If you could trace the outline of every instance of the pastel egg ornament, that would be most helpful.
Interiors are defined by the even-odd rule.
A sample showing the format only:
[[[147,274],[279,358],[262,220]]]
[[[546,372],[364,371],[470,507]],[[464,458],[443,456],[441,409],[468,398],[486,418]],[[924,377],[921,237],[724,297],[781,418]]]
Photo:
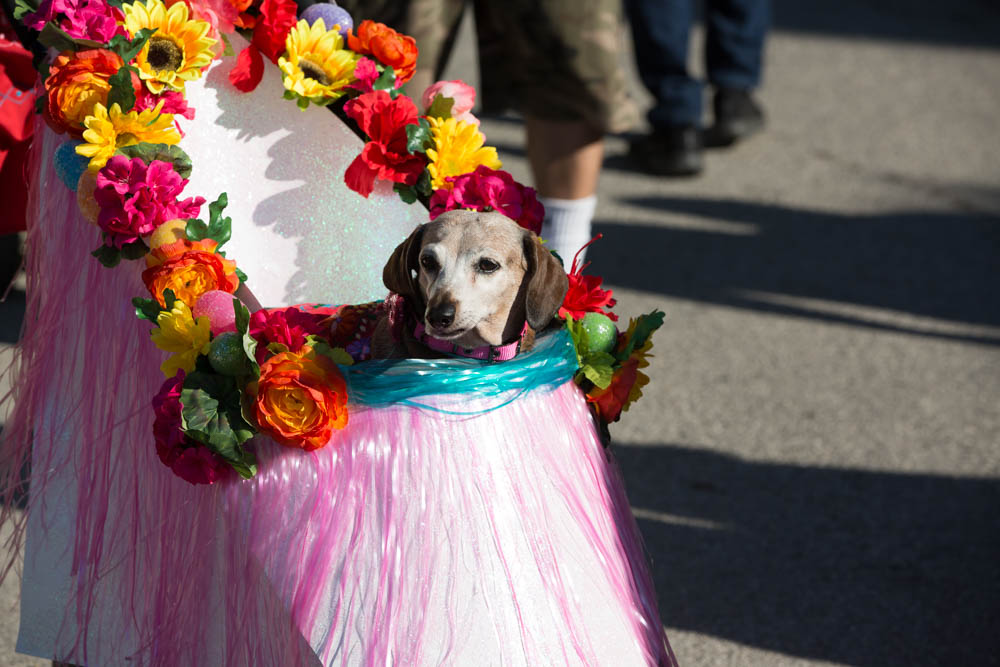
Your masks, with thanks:
[[[339,32],[342,37],[346,38],[348,31],[352,30],[354,25],[351,15],[344,9],[333,3],[324,3],[313,4],[302,11],[300,18],[307,21],[311,25],[319,19],[323,19],[325,26],[331,31],[335,25],[339,26]]]
[[[612,349],[617,339],[617,330],[612,320],[606,314],[595,312],[588,312],[581,320],[582,328],[586,331],[590,353],[608,352]]]
[[[232,294],[222,290],[211,290],[202,294],[196,302],[192,312],[193,318],[205,317],[209,319],[211,332],[215,337],[230,332],[236,332],[235,313],[233,302],[235,298]]]
[[[217,336],[212,340],[207,358],[210,364],[217,373],[227,376],[237,376],[245,374],[250,370],[249,359],[245,353],[242,344],[242,336],[235,332],[227,332]]]

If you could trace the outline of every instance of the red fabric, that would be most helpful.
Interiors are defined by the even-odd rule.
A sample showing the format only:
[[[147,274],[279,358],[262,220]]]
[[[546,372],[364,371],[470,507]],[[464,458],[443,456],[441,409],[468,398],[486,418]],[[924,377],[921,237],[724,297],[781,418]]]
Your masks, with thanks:
[[[0,235],[25,230],[25,213],[27,202],[26,168],[28,149],[33,131],[34,94],[32,89],[37,75],[31,64],[31,54],[17,43],[8,39],[0,32],[0,199],[3,203],[0,213]]]

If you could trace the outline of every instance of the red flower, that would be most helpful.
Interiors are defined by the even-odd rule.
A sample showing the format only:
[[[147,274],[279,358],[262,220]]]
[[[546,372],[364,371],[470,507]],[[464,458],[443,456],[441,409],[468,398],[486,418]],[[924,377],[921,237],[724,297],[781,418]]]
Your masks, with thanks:
[[[603,235],[599,235],[593,239],[580,249],[574,257],[571,269],[568,275],[569,281],[569,288],[563,302],[558,312],[559,317],[564,319],[568,316],[579,319],[589,312],[601,312],[614,321],[618,320],[617,316],[609,311],[605,313],[604,308],[613,308],[616,304],[612,290],[605,290],[601,288],[602,278],[598,276],[587,276],[582,274],[582,270],[589,266],[589,263],[578,268],[577,259],[581,251]]]
[[[249,333],[258,343],[255,354],[258,364],[262,364],[273,354],[267,350],[268,343],[279,343],[286,346],[290,352],[298,352],[306,343],[306,336],[311,335],[325,336],[329,334],[328,317],[322,314],[307,312],[294,307],[272,310],[265,309],[257,311],[250,318]]]
[[[345,171],[345,182],[350,188],[366,197],[372,192],[376,178],[413,186],[426,166],[426,156],[410,154],[407,149],[406,125],[418,124],[418,111],[412,100],[404,95],[393,100],[388,92],[379,90],[364,94],[346,104],[344,110],[370,138],[359,155]]]
[[[591,394],[586,399],[596,407],[599,417],[608,423],[616,421],[620,418],[623,407],[628,401],[630,393],[638,378],[638,372],[639,360],[635,358],[629,358],[614,374],[611,384],[603,390],[597,389]]]
[[[516,222],[521,226],[535,233],[539,233],[544,215],[544,207],[537,199],[534,189],[520,184],[506,171],[492,169],[484,165],[479,165],[474,172],[446,179],[454,184],[452,189],[441,188],[432,195],[430,202],[430,220],[434,219],[442,213],[455,209],[470,209],[479,211],[492,209],[502,213]]]
[[[175,376],[166,380],[153,400],[154,418],[153,430],[157,454],[163,464],[170,468],[178,476],[192,484],[211,484],[226,475],[229,467],[225,461],[202,444],[187,437],[182,430],[182,406],[180,400],[181,389],[185,375],[183,371],[179,371]]]
[[[285,39],[296,22],[297,5],[294,0],[263,0],[260,6],[260,16],[254,26],[252,41],[238,56],[236,65],[229,73],[230,82],[242,92],[250,92],[256,88],[263,76],[263,65],[262,54],[275,63],[285,51]],[[250,6],[239,2],[232,2],[238,9],[242,6]]]

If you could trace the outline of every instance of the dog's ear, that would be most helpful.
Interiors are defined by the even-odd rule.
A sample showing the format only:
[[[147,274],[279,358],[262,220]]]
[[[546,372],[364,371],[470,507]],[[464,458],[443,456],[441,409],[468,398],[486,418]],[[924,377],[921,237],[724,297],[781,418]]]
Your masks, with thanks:
[[[557,313],[567,293],[569,284],[567,275],[562,265],[556,257],[544,247],[536,235],[526,230],[523,239],[524,252],[528,267],[525,278],[528,282],[525,298],[526,318],[531,329],[539,330],[547,326]]]
[[[383,272],[383,283],[389,290],[410,300],[417,308],[417,312],[423,313],[423,309],[420,305],[423,301],[416,274],[424,229],[424,225],[420,225],[396,248],[384,267]]]

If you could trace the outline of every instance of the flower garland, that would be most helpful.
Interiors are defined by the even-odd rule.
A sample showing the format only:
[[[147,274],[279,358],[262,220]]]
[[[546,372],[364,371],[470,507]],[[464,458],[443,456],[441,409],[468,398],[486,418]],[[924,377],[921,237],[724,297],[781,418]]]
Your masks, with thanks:
[[[476,92],[461,81],[438,82],[423,92],[420,107],[399,89],[414,73],[418,51],[413,39],[377,22],[363,21],[355,32],[352,18],[336,4],[313,5],[298,18],[293,0],[17,0],[16,17],[39,33],[39,41],[57,54],[40,68],[44,92],[36,107],[52,128],[73,138],[57,150],[57,173],[76,194],[82,217],[102,230],[103,244],[91,253],[108,268],[127,260],[144,260],[142,279],[150,295],[133,299],[137,316],[152,323],[151,342],[170,355],[160,366],[167,379],[153,400],[153,435],[158,456],[174,473],[193,484],[211,484],[235,472],[246,479],[257,473],[255,455],[244,445],[259,432],[283,445],[308,451],[326,446],[349,419],[347,387],[339,368],[367,358],[371,350],[340,331],[346,321],[362,331],[378,311],[370,306],[348,307],[333,313],[296,307],[251,313],[234,295],[246,277],[222,249],[232,233],[225,192],[219,195],[203,217],[204,197],[182,197],[193,165],[182,147],[181,119],[195,119],[185,97],[185,85],[200,78],[215,58],[233,55],[227,36],[239,30],[251,42],[238,56],[228,78],[239,91],[251,91],[261,82],[265,57],[280,69],[286,96],[302,108],[337,103],[367,141],[345,173],[345,185],[367,198],[377,180],[390,181],[404,202],[427,201],[432,219],[451,209],[497,210],[537,234],[544,212],[533,189],[516,182],[502,167],[495,148],[488,146],[472,113]],[[570,288],[560,312],[576,345],[579,367],[576,377],[604,431],[641,394],[653,331],[662,324],[662,312],[634,318],[623,333],[616,328],[611,290],[602,290],[600,277],[584,276],[575,258],[569,274]]]

